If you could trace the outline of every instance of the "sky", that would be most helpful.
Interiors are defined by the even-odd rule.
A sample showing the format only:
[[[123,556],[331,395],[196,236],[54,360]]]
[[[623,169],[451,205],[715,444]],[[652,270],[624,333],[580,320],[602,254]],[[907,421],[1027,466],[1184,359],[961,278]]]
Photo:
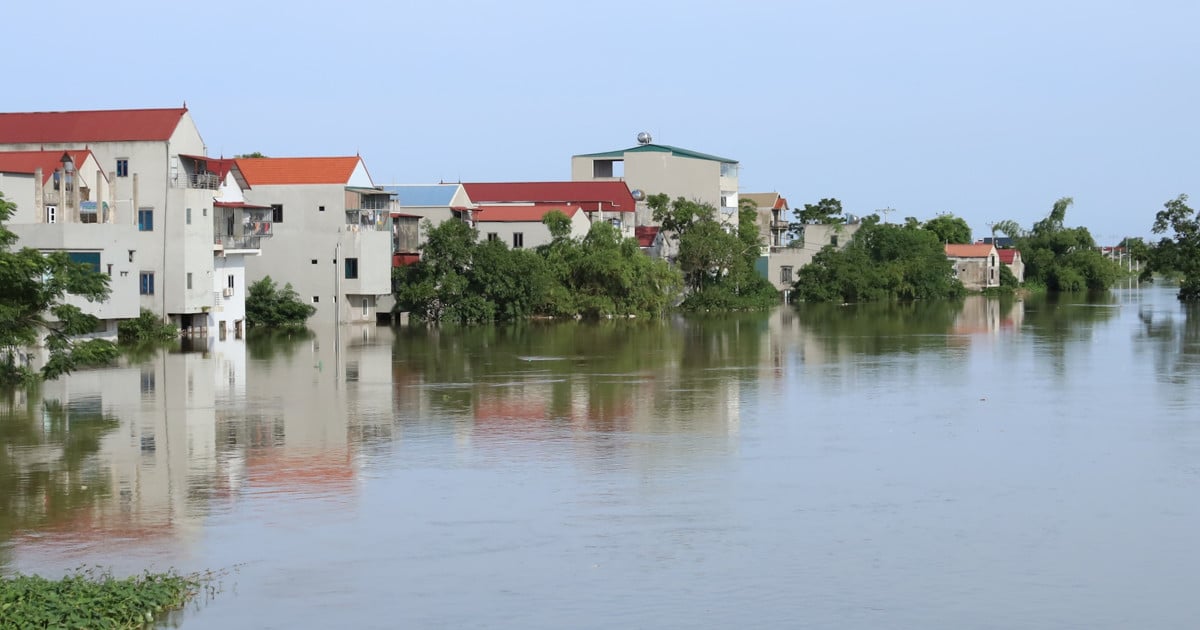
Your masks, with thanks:
[[[637,132],[650,131],[655,141],[737,159],[742,192],[779,191],[794,208],[833,196],[855,215],[891,207],[890,220],[950,213],[966,218],[978,238],[989,234],[988,222],[1011,219],[1026,227],[1045,216],[1059,197],[1073,197],[1066,224],[1087,226],[1102,245],[1149,234],[1157,210],[1181,193],[1199,193],[1200,2],[852,0],[832,1],[531,1],[240,1],[86,3],[69,0],[54,3],[10,2],[4,8],[6,63],[0,111],[37,111],[188,106],[213,157],[258,151],[271,156],[361,155],[376,183],[569,180],[571,155],[634,147]],[[41,29],[56,8],[65,15]]]

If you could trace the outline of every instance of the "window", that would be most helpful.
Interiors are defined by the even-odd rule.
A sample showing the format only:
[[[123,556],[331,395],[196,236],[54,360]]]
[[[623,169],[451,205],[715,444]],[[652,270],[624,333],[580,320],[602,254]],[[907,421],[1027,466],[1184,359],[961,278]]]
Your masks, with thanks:
[[[487,240],[490,241],[495,241],[499,240],[498,237],[498,233],[493,232],[489,232],[487,235]]]
[[[369,303],[368,298],[363,297],[362,302],[362,317],[366,319],[369,315]]]
[[[127,177],[129,172],[129,166],[127,158],[118,158],[116,161],[116,171],[117,177]]]
[[[185,217],[185,221],[189,226],[192,222],[192,210],[190,207],[186,208]]]
[[[153,208],[140,208],[138,211],[138,227],[139,231],[153,231]]]
[[[139,278],[140,283],[139,288],[139,293],[142,295],[154,295],[154,272],[141,272]]]
[[[326,208],[322,205],[318,207],[319,212],[325,212]]]
[[[728,197],[724,195],[723,194],[720,198],[720,204],[721,208],[728,207]]]
[[[344,258],[345,270],[345,279],[358,279],[358,262],[357,258]]]
[[[318,259],[311,259],[311,264],[315,265],[318,264]]]
[[[272,219],[273,223],[283,223],[283,208],[282,204],[271,204],[272,212]]]
[[[231,289],[231,290],[235,288],[235,276],[230,273],[227,277],[227,288]]]
[[[49,205],[45,207],[45,222],[51,224],[56,223],[57,213],[57,206]]]
[[[193,275],[190,271],[186,275],[186,288],[190,291],[193,287]]]
[[[319,303],[319,296],[312,296],[312,303]]]
[[[513,248],[518,249],[523,248],[523,233],[517,232],[513,234]]]
[[[830,244],[835,247],[839,246],[838,245],[838,235],[834,235],[830,237]]]
[[[780,282],[785,284],[789,284],[793,281],[792,278],[793,266],[781,266],[780,273]]]
[[[77,263],[86,264],[90,266],[93,272],[99,273],[101,269],[100,256],[100,252],[68,252],[68,256],[72,262]]]
[[[207,217],[207,207],[206,207],[202,209],[202,216]]]

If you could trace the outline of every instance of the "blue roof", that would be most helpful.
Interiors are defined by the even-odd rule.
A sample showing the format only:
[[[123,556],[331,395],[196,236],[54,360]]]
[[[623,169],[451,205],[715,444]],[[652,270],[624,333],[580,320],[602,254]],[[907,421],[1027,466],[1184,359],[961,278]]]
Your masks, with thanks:
[[[400,185],[382,186],[383,190],[396,194],[399,207],[426,207],[449,206],[460,184],[433,184],[431,185]]]

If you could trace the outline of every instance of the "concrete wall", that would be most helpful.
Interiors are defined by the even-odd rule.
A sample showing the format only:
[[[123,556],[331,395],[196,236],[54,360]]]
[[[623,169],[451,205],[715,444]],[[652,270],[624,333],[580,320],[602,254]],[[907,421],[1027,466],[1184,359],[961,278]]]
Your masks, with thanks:
[[[709,160],[682,157],[666,152],[624,152],[624,176],[619,178],[593,177],[593,161],[604,158],[572,157],[572,181],[597,181],[624,180],[631,190],[640,189],[648,196],[663,193],[674,199],[678,197],[710,204],[721,209],[722,190],[725,192],[727,207],[737,209],[738,176],[734,175],[721,176],[721,163]],[[637,224],[642,225],[650,223],[644,202],[640,202]]]
[[[383,296],[391,292],[391,229],[374,230],[364,226],[346,224],[346,192],[344,185],[282,185],[278,186],[259,186],[244,192],[247,202],[260,205],[282,204],[284,221],[272,224],[273,237],[262,240],[262,254],[246,260],[246,278],[250,284],[268,275],[281,286],[290,282],[302,299],[318,309],[309,322],[333,322],[341,304],[342,321],[350,321],[351,311],[360,308],[362,304],[346,305],[348,295]],[[345,279],[345,261],[348,257],[358,259],[359,279]]]
[[[495,233],[500,241],[510,248],[514,247],[513,236],[516,232],[523,234],[523,249],[532,249],[542,245],[548,244],[553,240],[547,226],[540,222],[531,222],[479,221],[478,228],[480,241],[486,241],[491,233]],[[572,218],[570,237],[575,238],[581,238],[587,235],[591,225],[584,212],[578,210]]]
[[[959,279],[968,290],[980,290],[990,287],[999,286],[999,264],[998,257],[994,252],[986,258],[959,258],[949,257],[953,264],[955,276]]]
[[[246,257],[240,254],[229,254],[214,258],[214,271],[206,287],[210,292],[214,305],[206,316],[209,337],[222,341],[221,329],[223,323],[225,330],[224,340],[239,338],[238,332],[245,332],[245,300],[247,289],[245,270]],[[230,287],[230,277],[232,277],[232,287]]]

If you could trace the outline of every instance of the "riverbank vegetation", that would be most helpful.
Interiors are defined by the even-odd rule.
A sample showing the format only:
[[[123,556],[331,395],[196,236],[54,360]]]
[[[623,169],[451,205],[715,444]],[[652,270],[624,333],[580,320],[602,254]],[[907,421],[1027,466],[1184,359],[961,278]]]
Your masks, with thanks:
[[[1169,234],[1152,246],[1141,252],[1148,263],[1143,275],[1147,277],[1154,273],[1180,276],[1178,299],[1187,302],[1200,301],[1200,215],[1187,205],[1188,195],[1182,194],[1164,204],[1164,209],[1157,213],[1152,229],[1155,234]],[[1140,252],[1130,252],[1135,255]]]
[[[182,576],[173,572],[144,574],[125,578],[117,578],[106,572],[80,571],[57,580],[36,576],[19,575],[0,579],[0,630],[32,628],[98,628],[127,629],[144,628],[163,612],[180,608],[199,592],[202,582],[197,576]]]
[[[952,263],[947,258],[939,235],[912,222],[901,225],[880,223],[877,214],[866,218],[852,240],[844,248],[826,247],[816,254],[810,264],[800,268],[794,287],[796,300],[808,302],[843,302],[902,301],[953,298],[966,294],[963,285],[954,276]]]
[[[289,283],[280,288],[269,275],[251,284],[248,288],[245,300],[246,321],[248,329],[270,330],[274,332],[294,333],[305,330],[307,319],[316,312],[316,308],[303,302]]]
[[[477,229],[461,221],[446,221],[436,227],[425,224],[428,235],[420,262],[394,270],[393,285],[398,311],[407,311],[414,318],[430,322],[478,323],[497,321],[512,321],[533,317],[596,317],[660,315],[668,309],[681,289],[681,276],[660,260],[651,259],[641,251],[636,240],[624,237],[609,223],[594,223],[585,237],[571,238],[569,220],[563,212],[549,212],[544,219],[553,241],[534,250],[510,249],[499,241],[479,241]]]
[[[105,340],[80,340],[76,337],[95,331],[99,320],[66,301],[69,295],[94,302],[105,299],[109,295],[108,277],[94,270],[89,264],[73,262],[66,252],[44,253],[31,248],[14,249],[18,236],[5,226],[17,207],[0,196],[0,386],[30,385],[42,379],[52,379],[83,366],[110,362],[117,357],[116,346]],[[39,372],[29,368],[27,349],[36,345],[42,337],[48,353],[48,359]]]
[[[1122,275],[1119,266],[1100,252],[1089,230],[1085,227],[1066,227],[1064,223],[1066,212],[1073,202],[1072,198],[1064,197],[1056,201],[1047,217],[1026,230],[1013,221],[1001,221],[994,226],[996,230],[1011,237],[1025,264],[1025,282],[1028,287],[1042,288],[1051,292],[1107,291]]]

